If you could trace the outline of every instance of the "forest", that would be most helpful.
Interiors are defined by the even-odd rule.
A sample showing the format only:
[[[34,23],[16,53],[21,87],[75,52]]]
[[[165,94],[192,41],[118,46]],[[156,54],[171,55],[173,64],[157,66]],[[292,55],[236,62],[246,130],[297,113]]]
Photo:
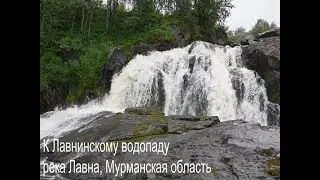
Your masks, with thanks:
[[[256,24],[248,31],[241,27],[233,31],[228,28],[225,24],[226,19],[230,16],[230,10],[234,7],[231,0],[103,0],[40,0],[40,102],[42,107],[49,106],[45,103],[52,103],[49,99],[58,97],[57,101],[77,104],[85,100],[88,91],[96,97],[105,93],[101,80],[101,69],[108,59],[108,55],[114,47],[118,47],[126,53],[127,57],[132,58],[131,48],[138,43],[152,43],[162,41],[176,41],[178,37],[172,29],[172,27],[178,27],[184,35],[191,39],[207,39],[211,42],[216,42],[217,40],[230,41],[239,44],[248,35],[256,35],[260,33],[276,27],[275,23],[270,23],[262,19],[257,20]]]

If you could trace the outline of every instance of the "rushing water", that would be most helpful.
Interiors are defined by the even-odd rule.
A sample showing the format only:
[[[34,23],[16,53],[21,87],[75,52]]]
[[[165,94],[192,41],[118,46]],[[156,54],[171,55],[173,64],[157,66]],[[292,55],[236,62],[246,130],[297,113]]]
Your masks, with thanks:
[[[203,42],[196,42],[192,49],[188,52],[192,45],[163,52],[152,52],[147,56],[138,55],[132,60],[128,64],[121,73],[113,78],[112,84],[110,92],[105,98],[104,105],[107,109],[115,111],[122,111],[127,107],[150,106],[156,106],[162,109],[166,115],[180,114],[201,115],[217,115],[221,121],[236,119],[245,119],[246,121],[258,123],[266,126],[266,111],[268,102],[263,80],[254,72],[243,67],[241,59],[241,47],[222,47]]]

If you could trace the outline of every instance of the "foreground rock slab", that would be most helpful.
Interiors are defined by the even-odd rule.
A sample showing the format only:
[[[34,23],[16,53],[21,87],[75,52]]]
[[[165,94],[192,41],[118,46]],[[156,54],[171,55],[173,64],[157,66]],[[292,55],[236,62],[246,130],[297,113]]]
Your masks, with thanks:
[[[168,154],[146,152],[133,154],[128,152],[118,152],[114,157],[113,153],[100,152],[88,153],[59,153],[42,153],[40,157],[48,156],[48,160],[54,162],[66,162],[72,158],[78,163],[98,163],[101,170],[105,171],[106,167],[106,159],[110,164],[113,159],[117,163],[168,163],[168,173],[126,173],[120,176],[115,177],[114,173],[90,174],[73,173],[69,174],[60,174],[63,178],[80,180],[103,179],[178,179],[228,179],[232,180],[257,179],[280,179],[280,129],[276,127],[263,127],[257,124],[249,124],[242,120],[237,120],[220,122],[218,118],[214,116],[207,117],[201,116],[197,117],[189,116],[165,116],[157,110],[145,108],[126,109],[125,113],[111,114],[98,116],[96,120],[82,128],[71,132],[60,138],[60,141],[98,141],[105,142],[109,141],[120,142],[160,142],[169,143]],[[207,163],[213,170],[209,173],[170,173],[170,165],[180,160],[184,163]]]

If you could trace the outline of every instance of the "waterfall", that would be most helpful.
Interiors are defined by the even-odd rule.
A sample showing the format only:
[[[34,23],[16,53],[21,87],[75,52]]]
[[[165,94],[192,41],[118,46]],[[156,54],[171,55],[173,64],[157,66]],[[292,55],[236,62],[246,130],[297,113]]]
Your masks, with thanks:
[[[258,123],[262,125],[267,125],[267,105],[268,101],[263,79],[260,78],[258,74],[244,67],[241,58],[241,47],[219,46],[204,42],[198,41],[183,48],[178,48],[163,52],[153,51],[146,56],[138,55],[127,64],[120,74],[113,77],[110,93],[106,95],[104,103],[105,108],[112,111],[122,111],[128,107],[153,106],[160,108],[167,115],[172,115],[176,114],[185,115],[209,115],[218,116],[221,121],[236,119],[243,119],[249,122]]]
[[[58,138],[73,130],[79,129],[83,129],[96,118],[107,111],[111,111],[109,117],[114,113],[111,112],[121,112],[128,107],[133,107],[152,106],[160,109],[167,115],[185,115],[208,116],[218,116],[221,121],[238,119],[242,119],[248,122],[257,123],[263,125],[267,125],[267,110],[269,104],[263,79],[255,72],[246,68],[243,64],[241,57],[241,47],[220,46],[200,41],[197,41],[183,48],[177,48],[167,51],[161,52],[155,51],[146,56],[138,55],[127,64],[119,74],[114,75],[112,80],[110,92],[106,94],[103,101],[92,101],[87,104],[80,106],[75,106],[62,110],[56,110],[40,115],[40,150],[44,139]],[[58,174],[54,173],[46,176],[41,176],[42,179],[64,179]],[[46,157],[40,157],[40,165],[46,161]],[[40,167],[40,175],[42,170]]]
[[[94,119],[94,115],[104,111],[120,112],[129,107],[153,106],[159,108],[167,115],[197,115],[218,116],[221,121],[237,119],[243,119],[246,121],[263,125],[267,125],[267,112],[268,100],[263,79],[256,73],[244,67],[241,58],[241,47],[220,46],[200,41],[198,41],[183,48],[177,48],[167,51],[161,52],[155,51],[146,56],[138,55],[127,64],[120,73],[114,76],[112,81],[110,93],[106,94],[103,102],[92,101],[84,105],[70,107],[64,110],[57,110],[40,115],[40,140],[46,137],[58,137],[72,130],[89,123]]]

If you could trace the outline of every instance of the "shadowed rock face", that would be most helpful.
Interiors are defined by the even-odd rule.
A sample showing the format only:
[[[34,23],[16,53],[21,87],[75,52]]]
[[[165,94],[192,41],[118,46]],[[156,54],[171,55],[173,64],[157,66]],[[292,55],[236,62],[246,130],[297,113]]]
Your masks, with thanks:
[[[268,116],[267,121],[268,119],[268,125],[271,126],[280,126],[280,106],[278,104],[274,103],[269,103],[267,108]]]
[[[255,71],[265,80],[265,84],[267,91],[269,101],[280,104],[280,28],[275,30],[266,32],[256,37],[254,43],[250,43],[246,46],[242,46],[243,54],[242,52],[242,57],[247,68]]]
[[[76,163],[98,163],[101,170],[105,173],[106,163],[108,159],[110,164],[113,159],[118,163],[168,163],[168,173],[144,173],[138,174],[128,173],[116,179],[209,179],[279,179],[279,165],[280,159],[279,155],[280,149],[280,132],[279,128],[263,127],[259,125],[246,123],[241,120],[219,122],[218,117],[213,116],[209,117],[201,116],[164,116],[163,113],[155,109],[145,107],[143,108],[129,108],[123,113],[114,114],[108,117],[103,113],[97,115],[96,119],[84,127],[79,128],[64,135],[58,140],[66,142],[108,142],[113,141],[140,142],[144,141],[153,142],[161,142],[170,143],[168,153],[165,157],[162,153],[145,152],[138,154],[134,154],[126,152],[121,152],[121,142],[115,156],[111,153],[105,152],[83,153],[84,154],[72,153],[59,153],[55,152],[45,153],[40,149],[40,158],[44,157],[48,157],[47,161],[56,162],[67,162],[71,159],[75,159]],[[170,167],[172,163],[177,163],[178,160],[183,160],[182,163],[207,163],[212,169],[211,173],[170,173]],[[114,179],[116,174],[96,174],[92,173],[88,174],[67,174],[61,174],[64,178],[81,180],[102,179]],[[110,115],[110,111],[105,113]]]
[[[111,85],[111,81],[114,74],[119,73],[124,66],[128,63],[128,60],[124,52],[119,49],[120,48],[115,48],[112,52],[108,59],[107,63],[104,66],[102,70],[102,75],[104,86],[105,88],[110,89]]]
[[[242,57],[247,68],[255,71],[263,78],[265,82],[265,86],[267,90],[268,100],[273,103],[268,104],[268,125],[272,126],[275,125],[280,125],[280,63],[280,28],[274,30],[263,33],[255,37],[255,41],[247,44],[247,46],[242,46],[243,54],[242,52]]]

